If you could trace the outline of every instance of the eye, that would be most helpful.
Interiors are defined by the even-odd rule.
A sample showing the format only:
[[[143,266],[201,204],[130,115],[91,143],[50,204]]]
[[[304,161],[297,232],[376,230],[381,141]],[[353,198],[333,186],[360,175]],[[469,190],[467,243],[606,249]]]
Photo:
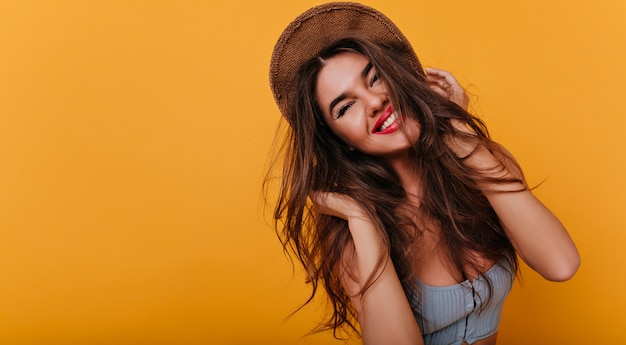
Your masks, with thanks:
[[[370,83],[370,87],[374,85],[376,82],[380,80],[380,77],[378,73],[376,72],[375,71],[372,75]]]
[[[340,107],[335,118],[337,119],[343,116],[348,109],[353,105],[353,102],[350,102],[345,104]]]

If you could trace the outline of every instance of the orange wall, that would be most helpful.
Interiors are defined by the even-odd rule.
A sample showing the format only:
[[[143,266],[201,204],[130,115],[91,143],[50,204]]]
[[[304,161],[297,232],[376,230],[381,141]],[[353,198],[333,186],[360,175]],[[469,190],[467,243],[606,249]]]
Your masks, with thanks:
[[[307,295],[298,271],[294,275],[261,211],[260,187],[278,116],[268,85],[268,64],[274,42],[291,19],[318,1],[15,1],[0,2],[0,344],[328,344],[330,335],[301,337],[313,326],[320,308],[309,307],[288,321],[282,321]],[[626,73],[626,3],[619,0],[589,2],[577,1],[371,1],[367,2],[393,18],[411,40],[425,65],[451,69],[476,97],[474,107],[488,123],[494,137],[517,155],[532,185],[544,182],[536,192],[567,225],[578,245],[584,262],[576,278],[564,284],[547,283],[527,268],[508,301],[499,337],[502,344],[602,344],[626,342],[626,278],[621,263],[626,262],[624,209],[626,205],[626,103],[623,90]]]

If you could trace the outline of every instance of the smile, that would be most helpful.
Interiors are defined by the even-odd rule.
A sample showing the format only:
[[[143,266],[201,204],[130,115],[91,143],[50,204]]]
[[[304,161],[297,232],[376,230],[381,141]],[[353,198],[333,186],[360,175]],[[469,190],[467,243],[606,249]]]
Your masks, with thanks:
[[[394,111],[389,117],[383,124],[380,128],[379,131],[383,131],[389,127],[392,123],[396,121],[397,115]]]
[[[381,116],[376,123],[373,128],[372,133],[375,134],[386,134],[394,132],[400,128],[400,120],[399,122],[400,117],[397,113],[393,111],[391,105]]]

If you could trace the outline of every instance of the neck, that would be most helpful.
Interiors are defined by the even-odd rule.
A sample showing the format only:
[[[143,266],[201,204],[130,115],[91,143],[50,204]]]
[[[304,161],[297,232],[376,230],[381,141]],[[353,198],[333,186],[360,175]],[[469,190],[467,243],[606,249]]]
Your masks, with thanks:
[[[408,151],[399,156],[388,158],[389,163],[398,175],[402,185],[405,190],[410,201],[416,201],[419,205],[419,200],[422,198],[423,190],[419,171]]]

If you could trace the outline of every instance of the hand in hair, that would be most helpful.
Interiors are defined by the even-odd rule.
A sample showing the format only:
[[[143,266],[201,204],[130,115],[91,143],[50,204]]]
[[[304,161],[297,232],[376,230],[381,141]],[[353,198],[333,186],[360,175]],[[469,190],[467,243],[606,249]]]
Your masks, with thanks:
[[[436,93],[448,99],[467,111],[469,103],[469,98],[466,92],[453,75],[449,71],[432,68],[425,69],[429,87]],[[480,141],[472,130],[462,121],[453,118],[450,121],[455,131],[453,134],[446,137],[446,141],[448,145],[459,158],[465,158],[471,155],[476,149]]]
[[[468,111],[469,102],[469,98],[466,92],[450,72],[444,70],[432,68],[425,69],[426,75],[430,88],[435,92],[455,103],[465,110]]]
[[[349,220],[359,218],[367,218],[367,215],[365,211],[355,200],[348,196],[343,194],[331,192],[311,192],[309,196],[313,203],[317,212],[328,215],[338,217],[345,220]]]
[[[347,245],[342,253],[341,266],[337,267],[338,275],[355,311],[362,333],[364,344],[424,345],[420,330],[387,248],[378,230],[361,205],[347,195],[331,192],[311,192],[309,195],[314,204],[316,212],[341,218],[347,220],[353,245]]]

